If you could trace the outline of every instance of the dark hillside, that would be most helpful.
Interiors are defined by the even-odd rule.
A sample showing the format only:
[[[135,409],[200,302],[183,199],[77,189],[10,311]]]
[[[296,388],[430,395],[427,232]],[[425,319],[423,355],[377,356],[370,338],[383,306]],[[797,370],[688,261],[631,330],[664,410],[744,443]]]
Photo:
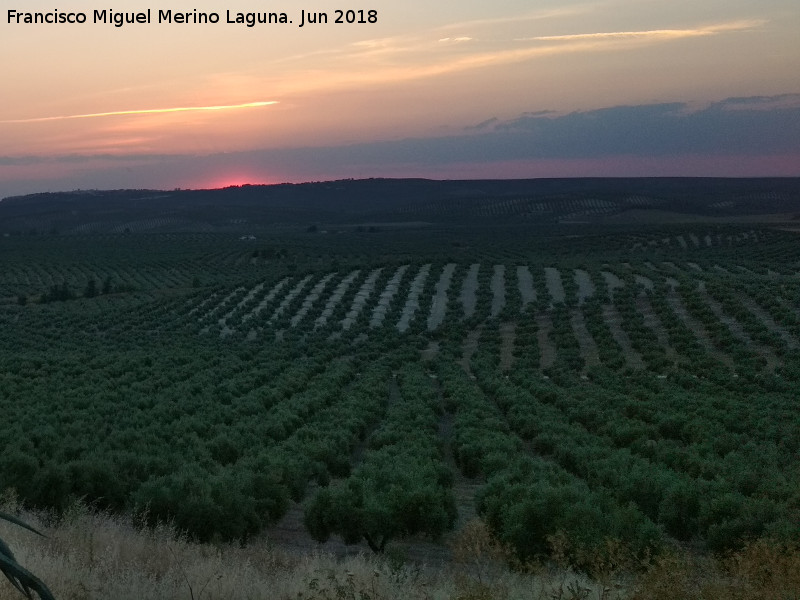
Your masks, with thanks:
[[[645,222],[659,223],[665,212],[682,218],[737,219],[781,214],[788,222],[800,216],[800,178],[747,179],[675,178],[604,179],[567,179],[438,181],[419,179],[374,179],[237,187],[212,190],[94,190],[36,194],[7,198],[0,202],[0,233],[14,235],[46,233],[75,234],[87,233],[248,231],[274,225],[331,225],[416,222],[463,224],[494,222],[542,224],[603,223],[605,219],[634,210],[644,213]]]

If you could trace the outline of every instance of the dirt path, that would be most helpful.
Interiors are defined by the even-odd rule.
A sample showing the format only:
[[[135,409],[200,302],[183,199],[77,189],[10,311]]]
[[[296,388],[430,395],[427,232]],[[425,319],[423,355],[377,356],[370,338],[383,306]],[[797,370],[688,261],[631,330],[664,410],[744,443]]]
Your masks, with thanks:
[[[516,324],[510,322],[501,324],[499,331],[501,339],[500,368],[502,372],[510,371],[514,358],[513,353],[516,334],[515,333]]]
[[[445,410],[439,420],[439,436],[443,443],[444,451],[444,460],[454,475],[453,492],[458,512],[458,518],[454,529],[457,530],[477,515],[474,499],[476,493],[482,484],[480,480],[471,480],[462,475],[456,463],[452,446],[454,422],[454,415]]]
[[[360,274],[360,270],[355,270],[350,273],[343,279],[342,279],[329,298],[322,312],[315,322],[315,327],[319,327],[324,325],[333,313],[349,287],[356,278]]]
[[[342,328],[346,330],[350,328],[364,308],[369,298],[372,294],[377,280],[384,268],[379,268],[372,271],[357,292],[353,300],[349,311],[342,321]]]
[[[263,310],[289,282],[289,278],[284,278],[275,285],[251,312],[243,316],[242,321],[243,323],[248,321],[252,318],[258,316]]]
[[[575,309],[571,313],[571,325],[580,349],[581,356],[584,360],[584,366],[583,371],[584,375],[588,368],[600,365],[599,353],[595,342],[586,326],[584,315],[580,310]]]
[[[518,286],[521,299],[521,312],[525,309],[528,304],[536,302],[537,297],[533,282],[532,275],[528,267],[526,266],[517,266]]]
[[[409,328],[411,320],[416,312],[419,308],[419,297],[422,292],[432,264],[426,264],[421,267],[411,284],[409,292],[399,320],[395,327],[401,332],[405,332]]]
[[[213,312],[226,305],[239,293],[245,289],[240,286],[235,289],[222,299],[214,308],[210,309],[197,320],[201,322],[209,318]]]
[[[436,286],[431,306],[430,313],[427,324],[427,329],[430,331],[434,330],[444,321],[447,304],[447,292],[450,286],[452,277],[456,267],[456,263],[448,263],[443,269]]]
[[[291,327],[295,327],[306,315],[319,298],[322,292],[329,282],[336,274],[335,271],[334,273],[330,273],[324,277],[310,290],[296,314],[292,316],[290,323]]]
[[[542,313],[536,316],[537,329],[536,333],[540,354],[540,368],[543,370],[552,367],[556,358],[556,348],[552,342],[550,334],[553,330],[553,324],[550,315],[546,313]]]
[[[506,303],[505,290],[505,265],[494,265],[493,275],[491,281],[490,286],[492,293],[491,311],[490,313],[493,318],[500,314]]]
[[[472,356],[478,348],[478,344],[481,333],[481,329],[479,328],[469,332],[462,344],[462,356],[460,363],[465,372],[472,378],[475,378],[471,371],[470,362]]]
[[[481,264],[475,263],[470,265],[467,275],[464,280],[460,296],[460,300],[463,306],[465,315],[468,318],[474,314],[476,307],[477,300],[476,296],[478,285],[478,274]]]
[[[309,281],[313,277],[309,274],[297,283],[283,299],[269,319],[270,323],[276,320],[286,309],[291,302],[298,296]]]
[[[188,312],[188,316],[191,316],[200,311],[215,300],[217,299],[218,295],[217,293],[213,293],[201,301],[193,308]]]
[[[395,272],[380,295],[378,302],[374,309],[370,322],[370,327],[376,327],[380,325],[385,317],[386,313],[391,302],[398,290],[400,282],[405,272],[409,267],[409,265],[401,265]]]
[[[230,303],[235,296],[245,290],[245,287],[239,286],[219,302],[213,309],[209,309],[203,316],[198,319],[198,322],[202,322],[208,320],[214,312],[219,310]],[[217,319],[217,323],[221,328],[220,337],[225,337],[233,333],[233,330],[227,326],[227,317],[229,313]],[[206,334],[210,329],[210,325],[207,325],[201,329],[201,333]]]
[[[556,268],[548,267],[543,270],[545,270],[545,275],[548,292],[551,298],[551,305],[555,303],[563,303],[565,300],[565,293],[562,282],[560,273]]]
[[[577,295],[578,305],[582,305],[586,300],[594,296],[596,290],[589,274],[585,271],[577,268],[574,272],[574,278],[578,288]]]
[[[250,301],[259,294],[266,284],[266,282],[262,282],[251,289],[226,315],[221,319],[219,324],[222,325],[230,318],[237,309],[242,307]]]
[[[629,337],[622,327],[621,323],[622,319],[614,305],[606,304],[602,306],[602,312],[604,320],[615,340],[621,347],[628,366],[635,369],[643,369],[645,366],[641,356],[633,347]]]
[[[606,271],[602,271],[602,275],[606,283],[608,291],[608,296],[609,300],[613,301],[614,291],[624,287],[624,283],[618,276],[613,273]]]

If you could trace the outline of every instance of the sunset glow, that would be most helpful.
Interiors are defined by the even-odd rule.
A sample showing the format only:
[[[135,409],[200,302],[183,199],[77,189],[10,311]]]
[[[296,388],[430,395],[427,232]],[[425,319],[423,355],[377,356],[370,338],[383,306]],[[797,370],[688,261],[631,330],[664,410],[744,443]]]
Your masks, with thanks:
[[[313,8],[329,22],[300,24],[300,9],[285,5],[286,23],[226,22],[226,10],[212,0],[197,0],[194,14],[217,12],[219,23],[94,23],[91,18],[98,6],[79,0],[69,10],[86,14],[86,24],[27,24],[0,18],[0,49],[6,57],[0,118],[0,196],[44,189],[140,186],[172,189],[217,173],[244,173],[253,182],[275,181],[276,174],[288,181],[421,173],[442,178],[492,174],[493,165],[514,164],[518,175],[587,174],[579,165],[608,165],[608,174],[646,174],[646,169],[626,170],[632,156],[639,165],[665,160],[678,174],[697,171],[688,165],[704,164],[717,174],[776,172],[800,175],[800,162],[777,157],[800,157],[800,45],[800,10],[794,0],[768,0],[757,5],[741,0],[676,1],[667,5],[633,0],[547,1],[533,9],[528,1],[502,0],[490,4],[373,2],[374,21],[334,23],[338,6],[326,0]],[[122,0],[113,12],[147,10],[132,0]],[[257,12],[264,9],[257,0],[242,0],[236,10]],[[40,0],[31,0],[24,10],[53,10]]]

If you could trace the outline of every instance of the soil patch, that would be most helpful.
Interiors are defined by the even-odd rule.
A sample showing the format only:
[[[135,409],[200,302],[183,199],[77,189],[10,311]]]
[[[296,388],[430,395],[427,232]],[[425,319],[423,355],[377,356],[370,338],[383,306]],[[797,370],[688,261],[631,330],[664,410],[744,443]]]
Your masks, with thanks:
[[[491,317],[496,317],[502,310],[506,303],[505,292],[505,265],[494,265],[494,270],[490,285],[492,293],[491,312]]]

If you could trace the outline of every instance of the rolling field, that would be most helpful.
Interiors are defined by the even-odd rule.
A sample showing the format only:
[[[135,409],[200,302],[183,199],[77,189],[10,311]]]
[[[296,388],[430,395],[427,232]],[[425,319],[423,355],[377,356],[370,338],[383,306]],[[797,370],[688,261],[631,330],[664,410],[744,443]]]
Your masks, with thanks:
[[[41,514],[72,516],[76,501],[129,523],[168,524],[197,543],[239,542],[254,551],[265,544],[306,557],[321,549],[341,555],[364,551],[442,567],[479,558],[485,548],[515,565],[545,564],[588,574],[601,598],[610,566],[623,573],[617,599],[661,581],[656,565],[670,564],[692,584],[696,577],[670,561],[677,549],[687,561],[719,561],[709,586],[752,581],[725,563],[731,551],[776,567],[800,536],[800,243],[797,180],[659,180],[456,182],[370,180],[178,193],[131,191],[42,195],[0,201],[0,448],[0,493]],[[569,592],[564,578],[547,582],[548,597]],[[488,597],[473,586],[465,597]],[[644,583],[623,583],[643,571]]]
[[[143,513],[152,524],[166,519],[199,540],[244,540],[263,534],[306,548],[330,539],[383,551],[398,543],[427,558],[449,552],[440,543],[477,514],[524,559],[548,554],[551,536],[561,532],[572,542],[573,562],[611,537],[642,554],[679,541],[707,551],[733,550],[752,537],[791,539],[800,533],[800,407],[800,237],[770,227],[661,227],[544,238],[513,227],[491,244],[480,231],[440,228],[432,241],[429,228],[333,236],[286,231],[256,242],[225,234],[93,235],[1,239],[5,262],[0,278],[1,368],[0,481],[32,506],[61,510],[77,498],[119,513]]]

